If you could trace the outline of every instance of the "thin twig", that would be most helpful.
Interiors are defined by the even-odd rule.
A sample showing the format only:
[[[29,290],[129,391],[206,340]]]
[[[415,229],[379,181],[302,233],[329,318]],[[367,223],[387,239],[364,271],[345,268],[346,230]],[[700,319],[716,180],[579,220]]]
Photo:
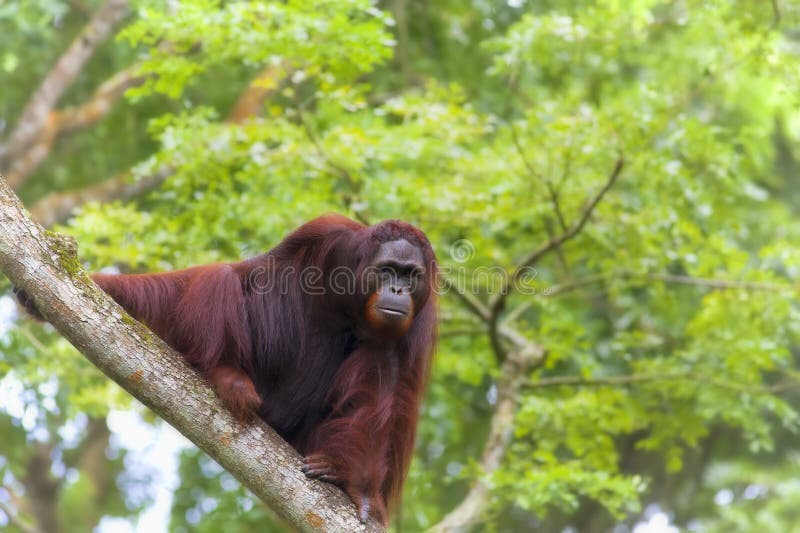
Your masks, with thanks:
[[[512,281],[517,282],[522,275],[525,268],[531,266],[547,253],[559,247],[579,234],[590,218],[596,207],[605,195],[612,187],[621,173],[624,166],[624,158],[620,155],[616,161],[614,168],[601,188],[585,205],[581,212],[581,216],[573,225],[556,237],[550,238],[522,259],[518,264],[512,276]],[[494,313],[502,307],[508,292],[508,282],[506,281],[489,308]]]
[[[563,231],[566,231],[567,227],[561,208],[559,199],[560,191],[547,179],[537,170],[527,157],[527,156],[520,140],[519,135],[512,119],[508,121],[509,129],[511,133],[512,141],[518,154],[529,174],[536,179],[544,184],[557,219]]]
[[[635,384],[656,381],[666,381],[671,380],[684,379],[692,375],[690,372],[676,372],[678,373],[658,374],[637,374],[612,376],[597,378],[586,378],[582,376],[560,376],[540,378],[538,381],[531,381],[528,385],[529,388],[537,388],[559,386],[610,386]]]
[[[452,293],[466,304],[467,308],[477,316],[484,321],[490,319],[490,313],[488,308],[479,298],[458,286],[457,283],[450,278],[442,274],[440,278],[442,286],[441,293]]]
[[[594,210],[604,196],[612,187],[621,173],[624,165],[624,159],[620,153],[614,167],[601,189],[587,202],[582,210],[580,218],[571,226],[557,237],[552,237],[529,254],[519,263],[511,277],[513,283],[517,283],[527,267],[531,266],[547,253],[558,248],[580,233],[590,218]],[[510,286],[508,280],[503,280],[500,289],[488,306],[489,312],[488,320],[490,341],[497,354],[502,352],[500,341],[499,324],[500,316],[505,306]]]
[[[742,290],[772,292],[792,291],[798,289],[793,286],[774,283],[733,280],[726,280],[657,273],[641,273],[625,271],[620,271],[586,276],[563,283],[544,288],[538,294],[549,298],[557,296],[595,284],[605,283],[615,279],[624,279],[656,281],[668,284],[684,285],[707,288],[714,290]],[[527,299],[507,313],[500,322],[500,324],[512,324],[536,303],[534,299]]]
[[[588,202],[583,208],[579,220],[568,229],[557,237],[549,240],[534,250],[521,260],[514,274],[514,279],[517,280],[521,274],[523,268],[534,264],[544,255],[578,235],[587,223],[596,207],[605,195],[613,186],[620,174],[624,166],[624,160],[622,156],[619,156],[612,171],[602,187]]]
[[[537,361],[533,364],[534,368],[542,365],[547,352],[543,347],[531,341],[517,330],[508,324],[503,324],[489,330],[490,335],[494,335],[494,339],[490,338],[496,361],[501,364],[508,358],[509,350],[500,342],[501,338],[508,342],[515,352],[526,354]],[[466,305],[467,309],[487,324],[491,323],[492,315],[488,307],[477,297],[469,292],[458,287],[453,280],[441,274],[441,293],[453,293]]]
[[[453,329],[444,329],[438,332],[438,337],[441,338],[447,337],[470,336],[474,336],[484,334],[480,329],[472,328],[455,328]]]
[[[552,286],[543,290],[542,295],[550,297],[555,296],[593,284],[607,282],[614,279],[633,279],[655,281],[671,284],[687,285],[720,290],[742,289],[742,290],[775,292],[791,290],[792,286],[773,283],[735,280],[726,280],[660,273],[641,273],[625,271],[592,275],[570,281],[565,283]]]
[[[42,354],[47,354],[49,351],[39,339],[32,333],[28,327],[20,327],[18,331],[21,331],[23,335],[31,344],[35,348]]]

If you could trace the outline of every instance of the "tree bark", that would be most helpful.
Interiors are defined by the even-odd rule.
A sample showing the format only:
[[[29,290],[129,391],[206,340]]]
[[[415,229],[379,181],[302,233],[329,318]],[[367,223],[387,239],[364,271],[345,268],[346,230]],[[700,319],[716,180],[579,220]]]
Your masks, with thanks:
[[[77,258],[75,246],[64,238],[48,232],[31,220],[5,180],[0,177],[0,268],[16,286],[26,291],[44,317],[88,359],[104,373],[173,426],[220,464],[296,529],[302,531],[384,531],[374,520],[363,526],[358,522],[355,508],[343,493],[331,485],[306,479],[300,470],[301,463],[298,454],[270,428],[261,422],[245,426],[234,420],[203,380],[183,362],[182,358],[142,325],[131,318],[89,279]]]

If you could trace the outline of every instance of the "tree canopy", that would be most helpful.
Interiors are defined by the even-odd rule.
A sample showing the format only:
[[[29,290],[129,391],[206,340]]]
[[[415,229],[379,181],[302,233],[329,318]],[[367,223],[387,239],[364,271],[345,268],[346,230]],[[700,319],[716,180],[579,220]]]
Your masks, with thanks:
[[[800,37],[800,3],[793,0],[568,0],[450,0],[126,1],[8,0],[0,5],[0,171],[41,221],[75,238],[87,270],[157,271],[257,255],[307,219],[333,210],[369,223],[399,217],[424,229],[442,264],[440,338],[412,467],[394,529],[407,532],[456,525],[483,531],[627,530],[662,511],[676,527],[707,531],[750,530],[788,531],[800,518],[793,468],[800,449],[800,355],[797,296],[800,273]],[[127,411],[139,412],[145,425],[160,424],[49,327],[16,318],[10,298],[0,300],[0,523],[14,531],[88,531],[113,519],[136,524],[158,498],[151,465],[140,464],[109,422]],[[283,530],[271,511],[198,449],[183,447],[164,529],[189,532]]]

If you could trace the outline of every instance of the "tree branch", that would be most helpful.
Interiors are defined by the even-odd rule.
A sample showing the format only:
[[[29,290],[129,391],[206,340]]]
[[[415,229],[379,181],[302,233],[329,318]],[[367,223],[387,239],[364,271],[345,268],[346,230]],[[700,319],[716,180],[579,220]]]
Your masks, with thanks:
[[[175,171],[170,164],[163,164],[155,169],[153,173],[134,180],[129,172],[120,173],[105,181],[82,189],[52,193],[40,199],[31,209],[31,213],[38,222],[46,227],[66,221],[78,207],[88,202],[108,202],[114,200],[130,200],[158,187]],[[281,70],[275,67],[270,67],[263,70],[244,90],[226,119],[230,124],[240,124],[250,117],[255,116],[264,104],[264,100],[274,91],[274,87],[267,85],[268,78],[281,74]],[[97,89],[108,98],[117,91],[122,91],[142,81],[138,78],[128,78],[136,69],[132,67],[120,73],[104,84],[106,89]],[[77,123],[77,119],[71,123]]]
[[[238,423],[198,375],[188,367],[178,355],[142,325],[132,319],[88,278],[76,256],[64,239],[47,233],[27,216],[21,204],[5,181],[0,178],[0,268],[14,284],[27,292],[46,319],[97,367],[201,448],[299,531],[383,531],[373,520],[364,527],[358,521],[355,508],[342,492],[329,484],[307,480],[300,470],[301,463],[298,454],[270,428],[261,422],[250,425]]]
[[[476,481],[460,504],[429,530],[429,533],[446,533],[461,532],[478,523],[491,502],[490,488],[485,480],[501,466],[507,449],[513,439],[514,418],[523,387],[530,372],[544,364],[546,351],[540,346],[527,342],[528,350],[512,351],[505,359],[501,367],[501,374],[497,384],[497,399],[492,416],[489,434],[479,463],[482,470],[482,478]]]
[[[498,400],[492,416],[490,431],[480,461],[484,477],[476,482],[461,503],[440,522],[430,529],[430,533],[447,533],[465,530],[479,521],[491,502],[489,487],[485,480],[501,466],[503,458],[513,436],[514,416],[529,373],[543,365],[546,360],[547,352],[544,347],[531,341],[507,324],[499,322],[509,287],[507,282],[488,306],[473,295],[460,289],[452,279],[443,277],[443,289],[455,289],[456,294],[470,310],[488,324],[491,344],[496,358],[501,366],[501,375],[497,382]],[[578,234],[588,221],[598,203],[613,185],[621,173],[624,163],[621,155],[603,187],[586,204],[578,221],[563,231],[558,237],[552,238],[528,255],[515,270],[512,279],[517,280],[523,268],[534,263],[545,254],[557,248]],[[502,344],[501,339],[509,341],[512,347],[508,349]],[[551,199],[557,204],[557,197]],[[535,172],[532,167],[528,167],[530,171]]]
[[[733,280],[727,280],[660,273],[621,271],[593,275],[580,278],[561,284],[551,286],[543,290],[543,295],[550,297],[558,295],[590,285],[607,282],[614,279],[627,279],[656,281],[665,283],[701,287],[717,290],[742,289],[743,290],[776,292],[790,290],[791,286],[774,283]]]
[[[544,353],[544,348],[530,341],[522,334],[507,323],[503,323],[496,328],[497,339],[492,344],[496,360],[501,365],[506,358],[509,350],[500,343],[499,339],[501,338],[510,343],[511,348],[521,353],[527,354]],[[462,288],[453,279],[442,274],[440,278],[442,286],[438,288],[441,293],[453,292],[461,300],[472,313],[484,322],[488,324],[492,318],[490,310],[479,298]]]
[[[41,224],[46,227],[63,222],[68,219],[77,208],[88,202],[106,202],[114,200],[130,200],[156,188],[173,173],[173,168],[168,165],[161,165],[152,174],[133,180],[129,172],[123,172],[105,181],[82,189],[52,193],[39,200],[31,209],[32,216]]]
[[[521,260],[514,273],[513,278],[516,281],[521,276],[523,268],[534,264],[543,256],[549,252],[559,247],[579,234],[582,230],[592,215],[594,210],[605,195],[613,186],[620,174],[624,166],[624,160],[622,156],[619,156],[612,171],[609,175],[606,181],[599,191],[591,198],[583,208],[579,219],[565,231],[561,233],[558,237],[552,238],[534,250]]]
[[[739,290],[779,292],[798,290],[790,285],[784,285],[776,283],[705,278],[658,273],[619,271],[590,275],[547,287],[541,290],[541,296],[548,297],[554,297],[595,284],[605,283],[615,279],[626,279],[652,281],[657,281],[661,283],[693,286],[715,290]],[[533,299],[528,299],[510,311],[503,318],[500,325],[511,324],[535,304]]]
[[[558,248],[579,234],[590,218],[596,207],[605,195],[612,187],[621,173],[624,166],[624,158],[619,155],[612,171],[599,191],[587,201],[581,212],[579,219],[568,228],[556,237],[550,238],[520,261],[511,276],[511,282],[517,283],[524,273],[526,268],[534,264],[543,256],[549,252]],[[498,353],[500,338],[499,327],[500,317],[505,305],[511,284],[508,280],[504,280],[499,290],[489,304],[489,332],[491,343]]]
[[[621,375],[592,378],[586,378],[582,376],[563,376],[545,377],[527,384],[525,388],[541,388],[559,386],[591,387],[596,386],[620,386],[663,381],[683,380],[696,382],[700,386],[712,386],[739,392],[773,394],[800,387],[800,382],[794,381],[790,379],[773,385],[763,386],[756,386],[725,380],[705,377],[695,378],[696,373],[688,371],[659,374],[637,374]]]
[[[58,118],[58,135],[88,126],[97,122],[110,112],[114,103],[129,89],[141,85],[147,79],[148,75],[139,74],[140,64],[135,64],[116,73],[101,84],[87,101],[77,106],[68,108],[58,111],[54,111]]]
[[[508,323],[497,323],[498,311],[494,311],[476,296],[460,286],[457,280],[442,274],[438,291],[442,293],[453,292],[475,316],[490,326],[494,320],[494,327],[489,327],[492,348],[500,368],[500,375],[497,381],[497,400],[492,415],[489,433],[479,463],[483,472],[483,478],[476,481],[460,504],[449,513],[437,524],[430,529],[430,533],[448,533],[464,531],[479,521],[491,502],[489,487],[485,480],[500,467],[513,436],[514,418],[520,397],[531,372],[545,364],[547,353],[546,348],[530,340]]]
[[[555,214],[562,231],[566,231],[567,227],[565,219],[562,212],[559,199],[560,193],[560,187],[555,187],[550,180],[541,175],[529,160],[526,155],[513,120],[509,120],[508,123],[512,141],[519,156],[531,177],[532,177],[544,183],[546,189]],[[569,167],[569,157],[567,157],[565,165],[565,172],[560,179],[561,183],[566,178]]]
[[[506,451],[513,437],[514,417],[522,390],[530,372],[542,366],[546,359],[547,352],[544,347],[529,340],[523,335],[510,326],[504,324],[496,328],[497,342],[491,342],[500,368],[500,375],[497,382],[497,402],[494,407],[489,433],[479,462],[485,477],[476,481],[460,504],[445,516],[443,520],[430,529],[430,533],[447,533],[464,530],[479,521],[490,502],[489,487],[484,480],[501,466]],[[484,322],[491,320],[490,310],[479,298],[463,289],[451,278],[442,274],[440,292],[452,291],[467,307],[471,312]],[[500,336],[511,346],[507,348],[499,342]]]
[[[128,0],[108,0],[105,4],[97,11],[86,26],[62,55],[31,97],[17,122],[17,126],[9,135],[7,144],[0,148],[0,169],[8,169],[8,162],[14,160],[34,139],[46,122],[51,110],[64,92],[73,82],[95,50],[111,33],[115,25],[128,15]],[[8,183],[13,187],[20,185],[20,177]]]
[[[622,375],[593,378],[586,378],[582,376],[561,376],[547,377],[531,382],[526,386],[529,388],[538,388],[558,386],[607,386],[626,385],[650,382],[655,381],[665,381],[685,379],[691,376],[691,372],[674,372],[676,373],[658,374],[640,374]]]
[[[441,291],[443,293],[452,292],[466,305],[468,309],[481,319],[485,321],[490,318],[489,309],[483,302],[474,295],[468,292],[457,284],[451,277],[441,274],[440,279],[442,284]]]
[[[441,278],[444,291],[452,291],[466,305],[468,309],[488,325],[491,323],[492,315],[489,307],[484,304],[479,298],[458,285],[453,279],[442,274]],[[488,332],[490,336],[490,344],[496,360],[499,365],[506,359],[507,351],[500,341],[497,329],[493,330],[489,327]],[[520,335],[517,340],[522,339],[524,342],[517,344],[521,347],[528,342]]]
[[[51,151],[56,139],[61,135],[96,123],[110,112],[114,104],[127,89],[141,84],[147,76],[135,74],[140,66],[135,65],[117,73],[99,86],[88,101],[78,106],[50,112],[39,130],[26,147],[20,149],[9,167],[6,177],[10,183],[22,183],[38,168]]]

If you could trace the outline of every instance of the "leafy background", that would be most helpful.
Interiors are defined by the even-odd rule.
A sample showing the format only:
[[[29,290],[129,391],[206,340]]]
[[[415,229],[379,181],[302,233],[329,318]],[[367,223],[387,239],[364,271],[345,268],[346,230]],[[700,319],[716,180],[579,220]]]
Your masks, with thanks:
[[[304,220],[334,210],[368,222],[400,217],[425,229],[453,286],[441,297],[441,338],[419,432],[417,451],[394,530],[425,531],[459,505],[477,481],[486,490],[475,531],[626,531],[642,527],[699,531],[791,531],[800,523],[797,282],[800,275],[800,112],[800,3],[792,0],[586,0],[422,0],[140,1],[60,97],[56,111],[80,110],[105,80],[125,71],[137,82],[90,123],[54,136],[41,160],[15,186],[35,215],[52,211],[43,201],[112,180],[142,186],[139,193],[83,203],[54,228],[77,238],[87,268],[142,272],[247,257],[268,249]],[[139,527],[173,532],[283,530],[283,526],[230,476],[133,402],[49,328],[19,318],[9,296],[0,299],[0,524],[10,531],[124,531]],[[28,99],[102,2],[91,0],[0,1],[0,142],[14,130]],[[534,275],[502,296],[501,274],[512,274],[537,249],[574,228],[587,215],[580,232],[536,258]],[[482,461],[502,404],[512,406],[498,464]],[[249,94],[258,104],[238,114],[237,103]],[[13,171],[13,160],[0,161],[0,170]]]

